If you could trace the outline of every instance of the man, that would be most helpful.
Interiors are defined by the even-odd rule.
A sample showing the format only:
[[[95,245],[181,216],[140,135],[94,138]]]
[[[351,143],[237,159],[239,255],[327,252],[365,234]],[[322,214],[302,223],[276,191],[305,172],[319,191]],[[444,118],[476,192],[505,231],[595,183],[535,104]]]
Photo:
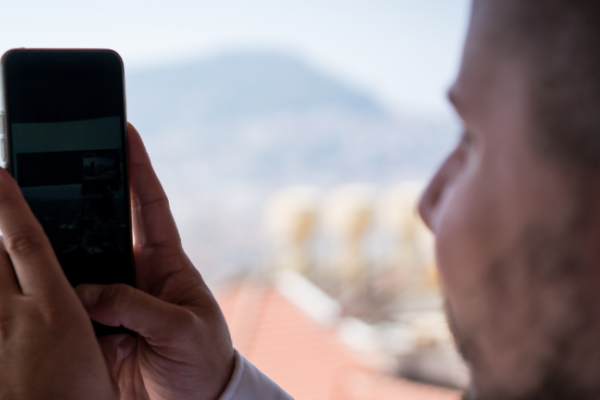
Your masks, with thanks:
[[[600,3],[589,0],[474,0],[472,18],[460,74],[449,95],[464,124],[465,134],[432,181],[421,201],[420,213],[437,238],[436,250],[451,324],[459,348],[472,369],[473,385],[465,396],[470,399],[600,399],[600,313],[596,306],[600,298],[600,133],[600,9]],[[284,399],[289,397],[233,350],[227,328],[216,302],[182,250],[168,204],[135,129],[130,127],[131,174],[138,287],[86,285],[78,288],[79,304],[65,279],[46,239],[8,173],[0,170],[0,228],[5,236],[7,252],[0,256],[0,398],[21,399],[51,398],[202,399]],[[82,304],[93,319],[112,326],[122,324],[139,334],[105,337],[97,345]]]
[[[450,92],[450,98],[464,124],[464,136],[430,184],[420,204],[421,216],[436,235],[436,252],[447,304],[448,317],[459,349],[472,369],[473,386],[467,398],[500,399],[600,399],[600,312],[597,306],[600,296],[600,8],[600,2],[583,0],[475,0],[461,72]]]

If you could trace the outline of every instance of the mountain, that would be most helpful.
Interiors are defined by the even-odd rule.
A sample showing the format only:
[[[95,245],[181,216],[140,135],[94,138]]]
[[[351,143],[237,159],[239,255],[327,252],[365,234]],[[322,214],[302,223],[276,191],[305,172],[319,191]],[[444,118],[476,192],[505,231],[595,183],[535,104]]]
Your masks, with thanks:
[[[204,61],[179,66],[136,72],[127,76],[127,90],[130,97],[129,110],[132,118],[139,118],[147,126],[159,127],[188,125],[200,122],[238,122],[267,117],[282,113],[294,113],[328,109],[368,115],[382,115],[383,111],[374,99],[316,71],[298,59],[278,53],[238,53],[218,56]]]
[[[127,76],[128,118],[142,134],[158,174],[166,189],[188,250],[199,265],[219,265],[223,271],[244,264],[255,264],[264,248],[264,241],[260,236],[262,206],[269,194],[280,187],[292,184],[311,185],[325,190],[339,184],[360,181],[383,187],[405,180],[423,180],[430,176],[454,142],[457,129],[456,122],[438,118],[421,118],[392,115],[369,94],[322,72],[291,55],[264,52],[226,54],[184,65],[128,72]]]
[[[210,169],[210,173],[225,180],[248,181],[279,185],[291,180],[326,185],[349,180],[366,180],[381,183],[402,179],[424,178],[431,172],[454,139],[454,127],[447,121],[437,119],[425,120],[393,117],[370,96],[318,71],[293,57],[275,53],[240,53],[223,55],[196,63],[131,73],[127,76],[128,116],[152,145],[158,146],[156,157],[170,164],[179,164],[185,160],[197,160]]]

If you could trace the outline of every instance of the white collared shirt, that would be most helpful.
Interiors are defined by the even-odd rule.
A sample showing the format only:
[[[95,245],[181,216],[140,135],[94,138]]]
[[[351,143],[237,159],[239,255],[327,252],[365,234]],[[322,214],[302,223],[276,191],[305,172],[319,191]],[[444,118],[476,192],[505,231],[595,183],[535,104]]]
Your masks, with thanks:
[[[235,349],[235,368],[231,379],[226,389],[219,400],[293,400],[293,398],[242,356]]]

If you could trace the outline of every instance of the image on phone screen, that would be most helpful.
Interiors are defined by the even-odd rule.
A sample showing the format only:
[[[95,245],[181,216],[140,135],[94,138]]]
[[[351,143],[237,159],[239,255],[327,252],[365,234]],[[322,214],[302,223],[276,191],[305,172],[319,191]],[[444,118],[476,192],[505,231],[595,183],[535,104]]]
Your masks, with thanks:
[[[88,264],[98,258],[107,261],[104,268],[119,264],[119,258],[127,259],[129,248],[128,218],[124,182],[119,116],[91,120],[48,123],[16,123],[12,125],[13,171],[31,208],[43,226],[61,263],[74,281],[85,281],[89,266],[81,265],[81,273],[77,273],[77,265],[71,265],[75,260]],[[103,279],[100,274],[93,280]]]

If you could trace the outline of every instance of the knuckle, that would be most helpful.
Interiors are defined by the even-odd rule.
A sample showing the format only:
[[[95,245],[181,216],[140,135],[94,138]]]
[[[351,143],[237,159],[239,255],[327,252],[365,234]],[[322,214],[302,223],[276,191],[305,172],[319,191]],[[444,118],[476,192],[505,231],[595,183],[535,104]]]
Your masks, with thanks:
[[[115,315],[120,315],[121,313],[125,313],[129,309],[134,297],[134,291],[132,287],[125,284],[113,284],[108,287],[104,292],[106,296],[112,300],[110,302],[112,310]]]
[[[3,301],[0,305],[0,342],[9,337],[11,333],[14,329],[16,318],[19,313],[15,311],[15,304],[12,302]]]
[[[185,308],[181,308],[178,316],[179,324],[183,332],[188,332],[194,335],[196,335],[198,331],[198,327],[199,319],[197,315],[191,310]]]
[[[4,241],[6,249],[10,255],[25,255],[39,250],[43,244],[43,238],[38,229],[34,227],[27,227],[4,235]]]
[[[162,208],[166,207],[168,209],[170,206],[168,197],[164,194],[148,199],[144,199],[137,197],[132,197],[132,208],[134,212],[142,212],[151,208],[157,207],[158,208]]]
[[[43,326],[47,329],[51,329],[62,326],[72,317],[70,310],[65,310],[63,306],[62,308],[55,299],[47,299],[44,301],[34,298],[28,298],[26,301],[26,311],[22,313],[31,321],[35,321],[40,327]]]
[[[10,314],[0,315],[0,343],[3,343],[9,339],[11,335],[14,330],[14,324],[15,316]]]

